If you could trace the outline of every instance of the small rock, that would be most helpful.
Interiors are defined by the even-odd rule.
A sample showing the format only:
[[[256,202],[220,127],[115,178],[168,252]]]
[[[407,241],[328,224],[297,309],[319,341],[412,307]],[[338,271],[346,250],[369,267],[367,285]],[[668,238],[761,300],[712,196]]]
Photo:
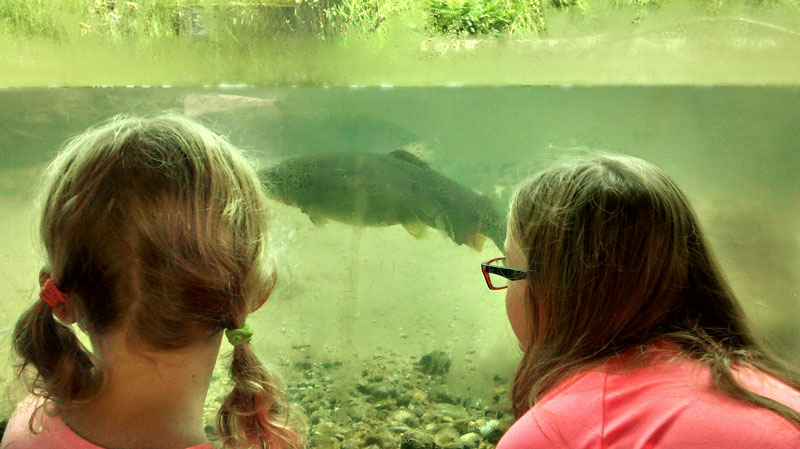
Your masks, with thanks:
[[[366,435],[364,439],[365,444],[370,445],[374,445],[381,449],[390,449],[396,447],[396,442],[395,438],[391,432],[387,429],[381,429],[372,432]]]
[[[508,388],[505,386],[498,386],[493,389],[492,400],[496,403],[505,401],[508,394]]]
[[[459,404],[461,401],[454,395],[444,386],[434,386],[429,392],[429,397],[432,402],[437,402],[453,404]]]
[[[397,410],[390,418],[390,420],[395,422],[400,423],[412,428],[418,427],[420,423],[419,418],[415,415],[406,410]]]
[[[350,419],[350,417],[348,413],[348,409],[344,408],[337,408],[332,412],[331,417],[333,421],[340,425],[344,425],[348,423]],[[361,417],[363,418],[363,413]]]
[[[409,405],[425,405],[429,402],[427,393],[419,389],[415,389],[410,392],[411,398]]]
[[[464,434],[459,438],[464,444],[465,448],[476,448],[481,440],[481,436],[479,434],[472,432]]]
[[[356,390],[365,395],[368,395],[372,393],[372,389],[370,385],[365,381],[363,380],[359,380],[356,385]]]
[[[336,426],[332,423],[328,421],[321,421],[315,426],[315,431],[321,434],[330,436],[336,433]]]
[[[458,433],[454,428],[447,426],[438,431],[434,437],[434,444],[438,447],[444,449],[461,449],[465,444],[462,442]]]
[[[346,411],[347,415],[354,421],[361,421],[364,419],[365,411],[363,406],[354,405],[356,406],[347,407]]]
[[[443,403],[437,403],[433,404],[430,410],[437,414],[441,417],[446,416],[451,417],[453,420],[468,419],[469,415],[467,411],[461,406]]]
[[[406,407],[410,404],[413,399],[413,395],[407,393],[399,396],[397,400],[397,405],[402,407]]]
[[[423,431],[413,429],[406,432],[402,435],[400,449],[434,449],[434,441],[432,437]]]
[[[361,447],[360,442],[354,439],[346,439],[340,443],[340,449],[360,449]]]
[[[373,388],[371,396],[377,400],[385,399],[389,397],[397,397],[397,391],[394,386],[383,383]]]
[[[319,424],[322,420],[331,420],[331,415],[329,410],[321,409],[316,409],[311,415],[311,420],[312,424]]]
[[[433,351],[425,355],[419,360],[418,365],[421,371],[426,374],[437,375],[443,375],[449,372],[451,361],[450,357],[442,351]]]
[[[480,427],[479,434],[492,444],[498,442],[503,433],[503,431],[498,420],[490,420]]]
[[[311,447],[322,449],[340,449],[339,441],[332,437],[321,435],[315,435],[310,438]]]
[[[311,370],[313,367],[312,363],[308,361],[304,361],[302,362],[298,362],[294,365],[296,369],[306,371]]]
[[[460,434],[474,433],[479,431],[480,426],[476,422],[469,419],[460,419],[453,423],[454,427],[458,430]]]
[[[371,426],[365,422],[357,422],[353,424],[352,425],[353,430],[358,432],[367,433],[372,430]]]

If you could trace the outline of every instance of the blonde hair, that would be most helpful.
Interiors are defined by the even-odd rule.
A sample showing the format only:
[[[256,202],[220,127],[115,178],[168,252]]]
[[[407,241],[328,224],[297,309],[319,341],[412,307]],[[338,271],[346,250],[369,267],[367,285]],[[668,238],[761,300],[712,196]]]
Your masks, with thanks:
[[[128,341],[152,350],[166,351],[184,348],[225,330],[241,327],[248,312],[272,290],[272,268],[267,248],[267,202],[254,169],[239,150],[200,124],[176,113],[151,117],[118,116],[69,140],[47,169],[41,194],[42,210],[40,229],[49,275],[70,298],[80,317],[79,324],[92,335],[102,335],[117,327],[125,327]],[[14,330],[14,347],[21,357],[20,374],[31,364],[37,369],[30,390],[63,409],[91,401],[101,391],[106,375],[104,366],[82,346],[72,329],[56,321],[49,306],[38,300],[20,316]],[[234,347],[230,370],[234,386],[218,413],[218,432],[226,447],[300,448],[303,444],[292,409],[283,396],[280,383],[259,360],[248,342]]]
[[[601,364],[632,348],[644,348],[661,340],[674,340],[686,354],[708,365],[717,388],[724,394],[773,410],[800,426],[800,413],[784,405],[745,389],[732,375],[731,366],[754,366],[798,389],[800,376],[769,353],[753,335],[741,307],[714,260],[691,206],[676,184],[663,171],[640,159],[625,156],[603,155],[590,159],[555,165],[522,184],[511,201],[509,235],[527,258],[530,271],[525,301],[530,333],[522,360],[516,372],[512,392],[513,409],[518,418],[556,385],[581,369]]]

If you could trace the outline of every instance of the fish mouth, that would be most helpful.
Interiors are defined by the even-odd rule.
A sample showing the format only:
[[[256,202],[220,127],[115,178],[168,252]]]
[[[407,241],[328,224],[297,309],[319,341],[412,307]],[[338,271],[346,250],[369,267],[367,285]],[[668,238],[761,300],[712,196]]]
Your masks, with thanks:
[[[286,181],[285,177],[281,175],[275,167],[274,167],[259,170],[258,177],[264,190],[268,197],[280,200],[286,199]]]

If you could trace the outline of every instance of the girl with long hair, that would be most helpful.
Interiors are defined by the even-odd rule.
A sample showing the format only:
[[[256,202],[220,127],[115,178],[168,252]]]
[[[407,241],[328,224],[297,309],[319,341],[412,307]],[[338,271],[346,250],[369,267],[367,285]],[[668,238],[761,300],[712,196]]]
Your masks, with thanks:
[[[738,302],[717,265],[686,196],[663,171],[640,159],[623,156],[602,156],[548,168],[520,186],[511,202],[506,245],[507,260],[494,260],[482,265],[490,288],[503,288],[495,280],[507,278],[506,306],[509,320],[523,352],[512,386],[512,406],[517,421],[502,438],[497,449],[578,448],[664,449],[671,448],[800,448],[800,375],[773,356],[755,337]]]

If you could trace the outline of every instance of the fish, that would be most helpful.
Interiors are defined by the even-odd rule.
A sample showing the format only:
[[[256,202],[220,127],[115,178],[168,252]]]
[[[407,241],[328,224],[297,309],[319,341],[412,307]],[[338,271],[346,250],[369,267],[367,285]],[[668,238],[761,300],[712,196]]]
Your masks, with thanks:
[[[429,227],[441,231],[456,243],[481,251],[487,237],[502,251],[504,247],[506,229],[505,221],[491,199],[472,190],[438,172],[417,156],[405,150],[397,150],[389,153],[330,153],[299,156],[283,160],[275,165],[259,170],[259,176],[269,196],[279,202],[299,208],[315,225],[323,225],[328,219],[356,226],[385,226],[402,225],[409,234],[418,239],[423,237]]]

